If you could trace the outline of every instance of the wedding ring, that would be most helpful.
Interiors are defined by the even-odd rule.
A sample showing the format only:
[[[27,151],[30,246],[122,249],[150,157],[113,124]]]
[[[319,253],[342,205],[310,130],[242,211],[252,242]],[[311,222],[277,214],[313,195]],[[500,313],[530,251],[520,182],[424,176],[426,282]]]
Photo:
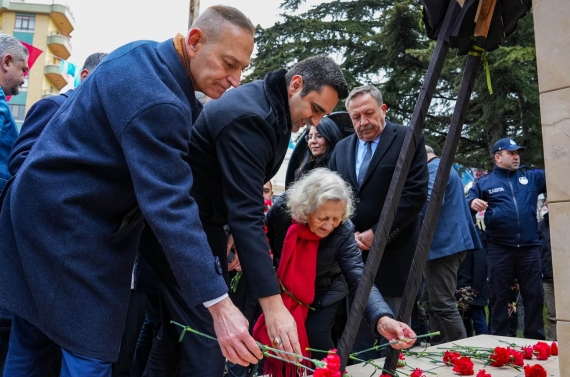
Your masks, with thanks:
[[[275,348],[279,348],[282,344],[282,342],[280,338],[279,337],[275,337],[272,342],[274,347]]]

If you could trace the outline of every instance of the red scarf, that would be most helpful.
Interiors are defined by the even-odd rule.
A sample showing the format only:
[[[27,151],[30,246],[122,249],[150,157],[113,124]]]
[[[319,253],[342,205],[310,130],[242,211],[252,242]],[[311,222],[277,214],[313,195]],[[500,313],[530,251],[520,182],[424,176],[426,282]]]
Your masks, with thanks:
[[[308,315],[309,305],[314,301],[317,255],[321,238],[315,234],[304,224],[293,223],[289,228],[284,242],[281,259],[277,272],[278,276],[286,290],[292,294],[302,305],[285,292],[280,293],[284,303],[296,322],[299,340],[303,356],[310,357],[310,352],[305,350],[309,346],[305,323]],[[273,347],[266,328],[264,315],[262,314],[255,325],[253,333],[254,338],[263,344]],[[264,372],[273,377],[282,377],[284,369],[283,361],[271,358],[266,358]],[[287,362],[284,373],[288,377],[297,375],[297,368]]]

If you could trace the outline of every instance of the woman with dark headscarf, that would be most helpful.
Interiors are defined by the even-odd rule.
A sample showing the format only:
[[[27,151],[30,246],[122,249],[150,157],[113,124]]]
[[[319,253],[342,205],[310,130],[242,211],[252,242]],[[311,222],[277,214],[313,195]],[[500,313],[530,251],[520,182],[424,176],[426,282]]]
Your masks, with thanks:
[[[328,117],[324,117],[317,126],[310,126],[309,133],[304,137],[308,144],[308,149],[300,166],[295,172],[295,180],[309,171],[318,167],[328,167],[328,162],[337,143],[343,138],[339,128],[335,122]]]

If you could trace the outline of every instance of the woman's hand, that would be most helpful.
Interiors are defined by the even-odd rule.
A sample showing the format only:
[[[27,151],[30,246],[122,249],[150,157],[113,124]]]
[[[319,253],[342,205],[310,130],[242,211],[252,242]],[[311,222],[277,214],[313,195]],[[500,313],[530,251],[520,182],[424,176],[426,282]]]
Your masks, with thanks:
[[[377,323],[376,327],[378,332],[390,342],[398,340],[402,340],[390,346],[396,349],[404,349],[412,347],[414,344],[416,335],[414,331],[406,324],[385,316],[380,318]]]

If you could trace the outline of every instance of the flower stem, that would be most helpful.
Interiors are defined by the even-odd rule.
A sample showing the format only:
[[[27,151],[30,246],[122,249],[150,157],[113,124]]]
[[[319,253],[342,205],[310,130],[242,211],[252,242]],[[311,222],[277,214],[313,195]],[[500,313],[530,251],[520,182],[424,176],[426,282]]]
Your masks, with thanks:
[[[356,357],[352,354],[348,356],[350,357],[349,358],[356,361],[363,362],[366,364],[369,364],[376,368],[376,369],[386,373],[392,376],[397,377],[398,375],[398,373],[395,374],[387,370],[386,370],[375,363],[371,360],[365,361],[367,360],[360,359]],[[405,374],[404,372],[401,373]]]
[[[290,361],[277,356],[269,353],[267,352],[263,352],[263,354],[267,357],[273,358],[276,359],[290,363],[298,367],[304,368],[305,369],[311,372],[315,372],[316,371],[304,365],[297,362],[292,362]]]
[[[170,323],[178,326],[182,328],[183,328],[180,338],[179,337],[179,342],[181,342],[187,330],[188,331],[215,341],[218,341],[217,338],[211,336],[204,333],[198,331],[187,326],[185,326],[181,324],[171,320]]]
[[[413,337],[405,338],[397,340],[391,341],[387,343],[371,347],[371,348],[360,351],[350,354],[350,356],[354,356],[365,352],[371,351],[375,351],[381,349],[386,348],[391,345],[396,344],[400,342],[405,342],[410,339],[418,339],[423,338],[440,335],[440,331],[435,331],[437,332],[427,333],[429,334],[420,335]],[[325,351],[320,351],[323,352]]]

